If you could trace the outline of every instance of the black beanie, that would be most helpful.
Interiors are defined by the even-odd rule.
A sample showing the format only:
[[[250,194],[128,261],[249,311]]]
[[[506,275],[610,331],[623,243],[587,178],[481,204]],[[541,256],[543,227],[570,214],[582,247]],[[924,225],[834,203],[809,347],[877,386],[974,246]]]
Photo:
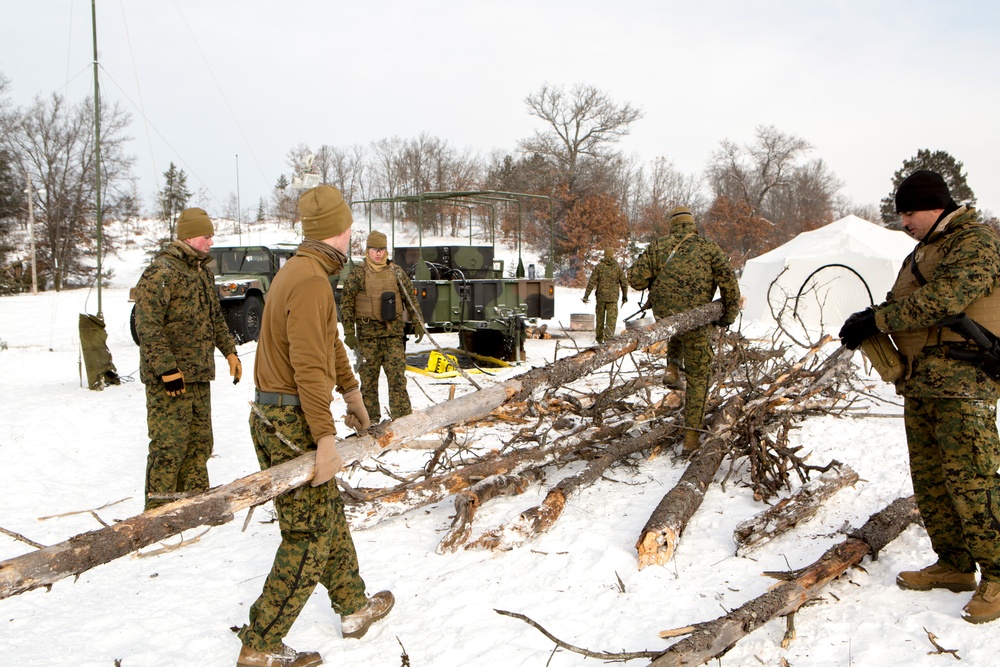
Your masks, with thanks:
[[[901,182],[895,194],[896,213],[942,209],[946,209],[955,206],[948,187],[941,175],[936,172],[928,170],[918,170],[910,175]]]

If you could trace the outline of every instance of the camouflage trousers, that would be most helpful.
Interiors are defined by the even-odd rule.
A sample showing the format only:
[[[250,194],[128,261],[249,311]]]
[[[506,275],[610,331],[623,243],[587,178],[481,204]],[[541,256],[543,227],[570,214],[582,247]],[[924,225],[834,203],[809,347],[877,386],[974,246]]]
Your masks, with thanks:
[[[257,651],[269,650],[278,647],[319,583],[325,586],[333,611],[341,615],[355,612],[366,603],[365,583],[361,577],[355,548],[344,511],[344,507],[335,479],[316,488],[307,484],[279,496],[273,501],[282,539],[260,596],[253,604],[249,613],[249,623],[238,632],[243,644]],[[282,443],[275,433],[275,429],[302,450],[316,450],[301,407],[257,405],[272,426],[252,412],[249,420],[252,438],[261,469],[266,469],[297,457],[301,454]]]
[[[172,502],[172,499],[150,499],[150,495],[205,491],[210,487],[207,462],[212,454],[214,445],[211,418],[211,394],[209,382],[186,383],[185,392],[179,396],[169,397],[160,383],[145,385],[149,444],[145,480],[145,511]]]
[[[675,363],[685,371],[686,381],[684,419],[685,427],[692,429],[703,429],[704,415],[714,355],[710,340],[712,327],[702,327],[694,331],[674,336],[668,341],[668,363]]]
[[[618,310],[618,302],[614,300],[609,301],[597,300],[595,308],[596,314],[595,339],[597,343],[602,343],[607,339],[614,336],[617,322]]]
[[[996,402],[987,400],[906,397],[904,404],[904,416],[913,486],[917,504],[933,548],[940,561],[962,572],[973,572],[978,563],[984,580],[1000,581],[1000,476],[996,473],[1000,463],[1000,444],[996,423]]]
[[[378,423],[381,419],[381,411],[378,390],[380,371],[384,369],[388,383],[389,404],[391,417],[395,419],[411,414],[412,410],[406,386],[404,338],[399,336],[365,337],[359,339],[356,351],[360,362],[358,373],[364,405],[373,424]]]

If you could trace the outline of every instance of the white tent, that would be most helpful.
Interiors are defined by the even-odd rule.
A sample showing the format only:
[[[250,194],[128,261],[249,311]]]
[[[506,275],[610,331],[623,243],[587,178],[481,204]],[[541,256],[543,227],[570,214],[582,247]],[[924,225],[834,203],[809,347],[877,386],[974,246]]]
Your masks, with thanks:
[[[915,241],[903,232],[888,230],[851,215],[816,230],[802,233],[780,247],[747,261],[740,279],[741,292],[746,298],[742,314],[744,319],[773,325],[777,319],[788,329],[836,334],[847,316],[870,305],[882,302],[893,283],[903,260],[913,249]]]

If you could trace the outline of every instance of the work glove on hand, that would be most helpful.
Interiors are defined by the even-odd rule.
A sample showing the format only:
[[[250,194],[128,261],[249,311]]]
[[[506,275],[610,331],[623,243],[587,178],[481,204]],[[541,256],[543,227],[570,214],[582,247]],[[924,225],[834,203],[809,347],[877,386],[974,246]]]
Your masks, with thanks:
[[[178,396],[186,392],[183,373],[177,368],[165,372],[161,377],[167,395],[173,397]]]
[[[364,405],[362,396],[359,387],[342,394],[347,407],[347,412],[344,418],[344,424],[348,427],[360,433],[368,429],[371,423],[367,410]]]
[[[233,383],[234,385],[239,383],[242,376],[242,365],[236,353],[230,353],[226,358],[229,365],[230,375],[234,378]]]
[[[320,437],[316,442],[317,446],[315,468],[311,483],[313,487],[319,486],[331,480],[343,467],[343,460],[338,450],[336,437],[331,434]]]
[[[875,312],[871,307],[865,310],[857,312],[848,317],[838,335],[846,348],[853,350],[858,349],[865,340],[879,333],[875,319]]]
[[[628,300],[626,296],[623,296],[622,299],[621,304],[624,305],[628,302]]]
[[[582,298],[582,302],[585,304],[588,304],[589,302],[589,297],[586,296]]]
[[[419,323],[414,323],[413,328],[414,326],[414,333],[416,336],[415,343],[420,343],[425,333],[424,327]]]
[[[356,335],[353,333],[346,333],[344,337],[344,344],[352,350],[356,349],[358,341]]]

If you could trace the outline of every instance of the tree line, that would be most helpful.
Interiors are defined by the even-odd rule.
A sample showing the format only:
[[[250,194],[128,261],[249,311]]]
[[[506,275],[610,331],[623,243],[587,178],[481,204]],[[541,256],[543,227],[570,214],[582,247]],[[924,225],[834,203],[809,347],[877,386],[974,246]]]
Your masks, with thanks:
[[[255,217],[240,214],[234,194],[214,216],[253,224],[269,220],[296,223],[299,180],[306,176],[341,189],[360,218],[371,216],[394,221],[398,230],[473,239],[478,243],[501,240],[520,243],[546,260],[552,257],[561,284],[580,286],[603,248],[613,248],[623,256],[636,253],[644,243],[667,230],[666,215],[677,204],[691,207],[704,232],[721,246],[737,269],[748,259],[849,213],[898,227],[890,191],[880,204],[858,205],[840,194],[842,184],[806,140],[769,125],[758,126],[751,141],[738,143],[725,138],[710,155],[703,173],[682,174],[665,155],[645,164],[621,151],[619,143],[643,117],[642,110],[585,83],[567,88],[546,84],[525,97],[526,111],[539,121],[534,133],[509,150],[498,149],[482,155],[426,133],[411,139],[393,137],[353,146],[299,144],[287,152],[288,173],[279,175],[268,201],[259,200]],[[56,93],[18,109],[7,102],[8,79],[0,77],[0,293],[24,289],[24,233],[33,218],[37,261],[43,287],[57,289],[90,283],[95,278],[96,170],[93,100],[72,104]],[[130,115],[116,103],[101,102],[101,177],[105,248],[112,253],[120,241],[111,230],[111,222],[139,218],[141,201],[133,172],[134,158],[128,154]],[[925,150],[905,161],[893,179],[893,187],[914,168],[932,168],[944,174],[959,201],[976,202],[959,162],[945,152]],[[184,172],[171,163],[162,190],[155,195],[155,216],[162,221],[162,239],[171,238],[175,218],[191,199]],[[534,194],[531,198],[496,197],[483,203],[384,201],[426,192],[481,191]]]

